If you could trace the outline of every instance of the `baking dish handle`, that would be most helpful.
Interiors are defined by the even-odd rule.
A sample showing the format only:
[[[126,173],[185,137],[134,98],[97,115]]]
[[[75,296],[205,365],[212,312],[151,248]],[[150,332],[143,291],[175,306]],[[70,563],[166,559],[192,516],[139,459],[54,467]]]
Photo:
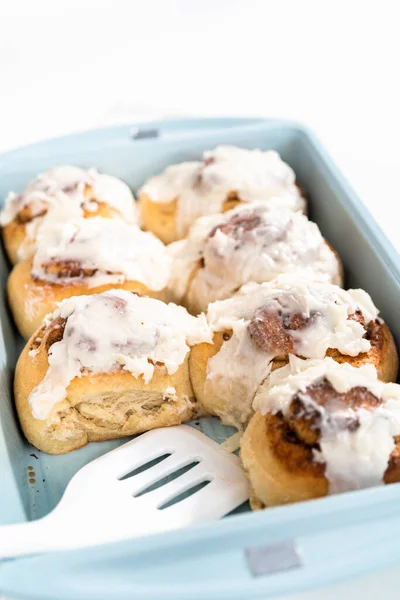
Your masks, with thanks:
[[[75,152],[78,144],[80,151],[92,149],[106,143],[112,148],[113,144],[120,146],[157,139],[163,142],[168,142],[186,138],[199,138],[218,135],[220,139],[220,143],[224,143],[224,134],[230,135],[233,130],[239,130],[244,133],[252,131],[258,131],[264,125],[271,121],[261,118],[195,118],[191,119],[158,120],[147,122],[137,122],[132,124],[114,126],[74,133],[60,138],[47,140],[13,150],[1,155],[0,164],[12,161],[25,161],[31,157],[38,158],[42,154],[46,155],[50,150],[52,157],[61,151],[64,155]],[[280,122],[272,121],[278,126]]]
[[[131,600],[136,597],[142,600],[244,600],[261,599],[329,584],[367,573],[400,560],[400,542],[394,532],[400,530],[400,516],[338,528],[334,517],[331,529],[289,537],[275,527],[258,528],[258,534],[231,533],[224,526],[213,539],[196,529],[197,542],[190,543],[192,531],[179,532],[157,537],[157,543],[149,537],[83,551],[64,552],[4,562],[0,566],[0,592],[8,596],[46,600]],[[292,531],[321,526],[317,516],[314,523],[303,521],[299,529],[299,522],[292,521]],[[256,538],[257,544],[251,545]]]

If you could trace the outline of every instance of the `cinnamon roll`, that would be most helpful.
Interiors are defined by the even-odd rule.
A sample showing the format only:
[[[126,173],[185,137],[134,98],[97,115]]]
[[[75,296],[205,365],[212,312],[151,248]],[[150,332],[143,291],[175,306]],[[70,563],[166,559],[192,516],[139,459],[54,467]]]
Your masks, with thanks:
[[[164,299],[164,290],[168,281],[171,261],[162,242],[149,232],[143,232],[135,225],[131,225],[120,220],[96,217],[89,219],[79,219],[55,226],[40,237],[34,257],[19,263],[14,267],[9,277],[7,286],[9,301],[18,329],[26,339],[39,327],[45,315],[53,310],[58,302],[69,297],[97,293],[113,288],[119,288],[154,297]]]
[[[265,205],[305,212],[306,202],[299,187],[295,182],[295,175],[292,169],[282,160],[277,152],[273,151],[248,150],[232,146],[220,146],[211,151],[204,152],[202,161],[184,162],[170,166],[160,174],[153,177],[146,182],[138,193],[141,219],[144,228],[153,232],[166,244],[186,237],[190,227],[198,217],[227,211],[239,204],[262,200]]]
[[[200,344],[193,351],[190,358],[190,371],[193,388],[199,403],[206,412],[220,417],[225,424],[243,428],[253,413],[253,399],[259,387],[272,371],[285,365],[290,354],[305,358],[322,359],[327,355],[339,363],[346,362],[356,367],[370,363],[376,368],[379,378],[385,381],[396,381],[398,366],[398,354],[392,336],[388,328],[378,316],[378,311],[368,294],[360,289],[346,291],[332,284],[312,282],[285,275],[269,283],[245,285],[233,298],[209,304],[207,319],[213,334],[213,344]]]
[[[210,339],[210,332],[204,317],[193,317],[182,307],[143,297],[121,290],[112,290],[97,295],[74,297],[63,301],[28,342],[17,363],[14,384],[16,406],[23,431],[29,441],[40,450],[53,454],[61,454],[83,446],[89,442],[120,438],[158,427],[176,425],[196,414],[196,404],[189,377],[188,358],[191,346]]]
[[[252,490],[252,508],[260,508],[321,497],[325,495],[400,481],[400,385],[381,382],[373,363],[356,368],[349,364],[340,364],[329,358],[322,360],[301,360],[291,356],[289,364],[273,373],[258,391],[254,403],[257,410],[243,436],[241,443],[241,457],[249,478]]]
[[[193,226],[187,239],[170,245],[169,249],[173,262],[169,287],[172,300],[183,304],[193,315],[206,310],[209,303],[231,297],[244,284],[252,281],[259,283],[269,281],[283,273],[293,273],[313,279],[338,284],[342,284],[342,268],[339,258],[323,238],[317,225],[309,220],[304,215],[287,210],[270,209],[263,204],[255,204],[237,208],[222,215],[214,215],[199,219]]]
[[[3,237],[6,250],[11,261],[14,264],[31,256],[35,249],[36,241],[43,227],[53,228],[54,224],[73,218],[99,216],[107,218],[119,218],[132,223],[137,221],[134,198],[128,186],[116,177],[99,173],[94,169],[87,170],[73,166],[59,166],[50,169],[39,175],[18,194],[11,192],[6,199],[4,207],[0,215],[0,223],[3,228]]]

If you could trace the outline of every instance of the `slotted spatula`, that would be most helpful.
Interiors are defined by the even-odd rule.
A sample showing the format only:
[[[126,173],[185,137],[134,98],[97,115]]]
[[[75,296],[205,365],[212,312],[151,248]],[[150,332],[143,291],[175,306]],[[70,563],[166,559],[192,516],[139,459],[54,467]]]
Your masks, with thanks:
[[[196,523],[221,518],[248,499],[248,485],[238,457],[221,449],[218,444],[190,426],[181,425],[150,431],[91,462],[85,466],[73,477],[57,507],[44,518],[21,524],[0,526],[0,558],[13,557],[34,553],[85,547],[178,528]]]

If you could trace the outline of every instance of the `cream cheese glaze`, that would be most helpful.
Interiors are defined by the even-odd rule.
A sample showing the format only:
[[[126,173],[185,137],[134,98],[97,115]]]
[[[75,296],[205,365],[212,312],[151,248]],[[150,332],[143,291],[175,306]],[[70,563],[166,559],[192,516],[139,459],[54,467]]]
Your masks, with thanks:
[[[118,211],[122,219],[132,223],[137,221],[136,209],[132,192],[122,180],[106,174],[100,174],[94,169],[87,170],[73,166],[65,165],[51,168],[38,176],[33,180],[18,194],[11,192],[6,199],[4,207],[0,214],[0,224],[4,227],[14,220],[22,209],[29,206],[32,218],[26,224],[26,241],[19,253],[19,258],[25,258],[31,250],[33,242],[41,227],[52,227],[54,223],[61,222],[68,218],[76,218],[82,216],[85,211],[96,211],[98,203],[105,203]]]
[[[392,383],[384,383],[378,380],[374,365],[365,365],[359,368],[355,368],[348,364],[340,364],[329,358],[322,360],[302,360],[292,356],[288,365],[273,372],[258,391],[254,403],[254,408],[264,414],[268,412],[287,414],[294,396],[300,393],[305,410],[309,409],[317,412],[319,416],[320,430],[319,450],[314,450],[314,460],[326,464],[325,473],[330,485],[329,489],[331,493],[363,488],[381,484],[388,465],[389,457],[395,446],[394,437],[400,435],[400,386]],[[352,409],[353,408],[339,408],[328,410],[311,399],[307,394],[307,387],[326,379],[338,393],[343,394],[356,387],[366,389],[381,401],[377,407]],[[348,428],[342,425],[354,419],[357,419],[357,427]]]
[[[279,344],[280,338],[268,340],[266,331],[260,330],[262,344],[252,333],[251,324],[257,324],[260,309],[263,315],[278,316],[281,323],[290,322],[291,317],[300,315],[306,325],[298,329],[286,328],[285,334],[290,336],[294,351],[300,356],[311,358],[323,358],[329,348],[333,348],[345,355],[354,356],[370,350],[371,342],[365,338],[366,330],[361,323],[348,318],[358,311],[362,316],[366,325],[377,318],[378,312],[369,295],[361,289],[346,291],[333,284],[312,282],[300,279],[292,275],[283,275],[271,282],[260,284],[251,283],[245,286],[232,298],[210,304],[207,313],[207,320],[213,332],[232,331],[231,338],[223,343],[221,349],[208,361],[205,392],[229,398],[229,407],[219,416],[228,424],[239,426],[247,421],[252,412],[252,401],[259,386],[270,372],[272,359],[288,353]]]
[[[225,213],[201,218],[192,226],[188,238],[169,245],[169,252],[173,259],[171,278],[169,287],[175,301],[181,302],[186,293],[188,304],[197,311],[205,310],[210,302],[227,298],[237,291],[243,284],[253,281],[260,283],[271,280],[283,273],[290,272],[316,280],[341,284],[341,273],[339,261],[322,236],[317,225],[309,220],[302,214],[283,209],[270,209],[263,204],[256,203],[240,207]],[[192,279],[193,272],[201,262],[201,267]]]
[[[77,219],[58,224],[41,232],[32,264],[32,276],[43,281],[61,284],[84,280],[89,287],[113,283],[122,283],[127,280],[141,282],[150,289],[157,291],[165,288],[169,278],[171,260],[162,242],[151,233],[140,230],[138,226],[129,224],[121,220],[94,217],[90,219]],[[78,263],[80,268],[95,272],[89,276],[79,275],[76,277],[64,276],[46,266],[57,262]]]
[[[76,377],[80,377],[86,374],[109,373],[122,369],[129,372],[136,378],[142,377],[147,384],[153,377],[155,363],[163,364],[169,374],[175,373],[183,362],[192,345],[211,341],[211,335],[204,315],[197,317],[190,316],[184,308],[173,304],[166,304],[158,300],[143,297],[121,290],[112,290],[98,295],[75,297],[63,301],[58,308],[46,318],[45,324],[49,325],[53,320],[59,317],[66,320],[62,339],[50,346],[48,360],[49,365],[44,380],[30,393],[29,402],[33,416],[37,419],[46,419],[56,404],[67,397],[67,386]],[[167,388],[166,393],[174,393],[173,388]]]
[[[284,207],[294,210],[305,211],[305,201],[295,184],[295,175],[291,167],[282,160],[277,152],[271,150],[264,152],[257,150],[249,150],[232,146],[220,146],[211,151],[204,152],[202,161],[185,162],[170,166],[161,173],[149,179],[139,192],[147,195],[153,203],[167,203],[177,199],[177,232],[179,237],[186,235],[190,225],[200,216],[221,212],[223,205],[229,194],[235,194],[236,198],[242,202],[262,201],[269,206]]]

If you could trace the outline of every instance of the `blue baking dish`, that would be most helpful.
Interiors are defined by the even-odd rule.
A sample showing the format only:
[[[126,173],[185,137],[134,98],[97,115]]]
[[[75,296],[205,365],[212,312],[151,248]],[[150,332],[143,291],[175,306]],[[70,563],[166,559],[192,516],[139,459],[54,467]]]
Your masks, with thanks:
[[[216,523],[85,550],[56,553],[0,562],[0,595],[37,600],[126,600],[130,599],[173,600],[201,599],[216,600],[247,600],[296,591],[358,575],[400,560],[400,544],[396,543],[400,532],[400,486],[396,484],[253,513],[244,508]],[[92,166],[122,178],[135,190],[150,176],[171,163],[199,157],[202,151],[220,144],[234,144],[249,148],[276,149],[293,168],[310,201],[312,218],[318,223],[324,235],[339,252],[344,262],[347,287],[363,287],[369,292],[400,345],[400,266],[397,253],[379,229],[313,135],[306,129],[294,123],[259,119],[202,119],[151,123],[102,129],[41,143],[7,153],[0,158],[0,199],[11,189],[17,190],[37,173],[55,164],[72,163],[86,167]],[[0,255],[0,274],[3,292],[0,302],[0,525],[40,518],[56,505],[72,475],[83,465],[122,442],[93,443],[68,455],[50,456],[38,452],[23,439],[14,413],[11,387],[13,368],[21,343],[15,333],[4,296],[4,285],[8,272],[7,261]],[[218,441],[223,441],[233,431],[223,427],[214,419],[203,419],[199,428]]]

